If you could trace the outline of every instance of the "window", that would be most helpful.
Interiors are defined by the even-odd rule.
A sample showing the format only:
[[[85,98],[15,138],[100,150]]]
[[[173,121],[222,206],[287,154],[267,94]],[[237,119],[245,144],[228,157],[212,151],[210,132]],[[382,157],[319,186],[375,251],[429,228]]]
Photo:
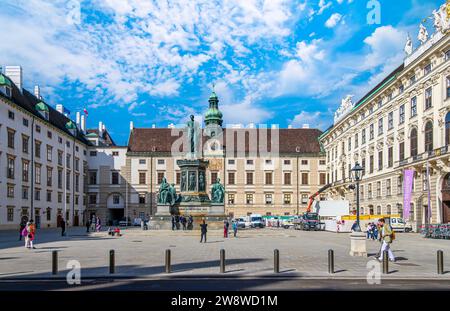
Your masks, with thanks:
[[[29,137],[24,135],[22,137],[22,149],[23,153],[24,153],[28,154],[29,146]]]
[[[14,190],[15,186],[10,184],[8,184],[7,187],[7,197],[12,198],[14,197]]]
[[[411,118],[416,116],[417,114],[417,98],[416,96],[411,99]]]
[[[432,107],[432,87],[431,87],[425,90],[425,110],[426,110]]]
[[[41,128],[40,125],[36,125],[35,128],[37,133],[40,133],[41,132]]]
[[[409,80],[411,86],[412,85],[416,82],[416,76],[414,75],[412,76],[411,76]]]
[[[146,194],[139,194],[139,204],[145,204],[146,202]]]
[[[7,178],[14,179],[15,163],[15,159],[12,157],[8,157],[7,164],[8,162],[7,171]]]
[[[41,142],[37,140],[35,140],[35,157],[40,158],[41,152]]]
[[[233,159],[229,159],[228,162],[229,165],[234,165],[235,164],[235,160]]]
[[[449,50],[445,52],[445,56],[444,57],[445,61],[449,60],[450,58],[450,50]]]
[[[145,184],[146,182],[146,173],[144,172],[139,172],[139,184]],[[162,179],[161,180],[162,182]]]
[[[404,104],[399,107],[399,124],[403,124],[405,120],[405,106]]]
[[[41,182],[41,166],[37,164],[35,164],[35,182],[36,184],[40,184]]]
[[[383,168],[383,151],[379,151],[378,156],[378,169],[380,172]]]
[[[301,203],[303,204],[307,204],[308,202],[308,194],[301,194]]]
[[[404,146],[404,142],[401,142],[399,145],[399,160],[402,161],[405,159],[405,153]]]
[[[144,165],[142,164],[146,164],[146,160],[144,159],[139,159],[139,164]]]
[[[165,160],[163,159],[158,159],[157,162],[158,165],[164,165],[165,164]]]
[[[381,181],[378,181],[377,184],[377,197],[381,197]]]
[[[382,135],[383,133],[383,120],[381,117],[378,121],[378,135]]]
[[[373,140],[374,138],[374,124],[371,124],[370,127],[370,138],[368,139]]]
[[[393,148],[392,146],[388,148],[388,166],[389,168],[393,166]]]
[[[272,160],[265,160],[265,164],[267,165],[271,165],[272,164]]]
[[[272,204],[272,194],[265,194],[265,204]]]
[[[414,128],[411,130],[410,137],[410,155],[413,156],[417,156],[418,152],[418,148],[417,150],[418,144],[417,130],[418,129]]]
[[[433,123],[430,121],[428,121],[425,126],[425,151],[428,152],[433,150]]]
[[[291,194],[285,193],[283,196],[283,203],[286,204],[291,204]]]
[[[14,120],[15,116],[14,112],[9,110],[8,111],[8,118],[12,120]]]
[[[62,193],[60,192],[59,191],[57,197],[58,203],[62,203]]]
[[[319,160],[319,165],[326,165],[326,161],[324,160]]]
[[[28,187],[22,187],[22,199],[27,200],[28,200]]]
[[[62,166],[63,165],[62,161],[63,163],[63,153],[62,151],[58,151],[58,165]]]
[[[79,171],[79,159],[77,158],[75,158],[75,170],[78,171]]]
[[[273,182],[272,177],[272,172],[266,172],[265,175],[265,184],[268,185],[272,185]]]
[[[13,222],[14,220],[14,207],[7,207],[7,221],[9,222]]]
[[[50,187],[52,186],[52,169],[51,167],[47,167],[47,186]]]
[[[97,171],[90,171],[89,174],[89,184],[92,185],[96,185],[97,183]]]
[[[356,133],[354,137],[355,141],[355,148],[357,148],[359,144],[358,139],[358,133]]]
[[[112,154],[112,156],[119,156],[119,152],[117,151],[113,151]]]
[[[14,141],[15,131],[11,129],[8,129],[7,132],[8,147],[14,149]]]
[[[79,192],[79,176],[77,173],[75,176],[75,191],[78,192]]]
[[[111,175],[111,184],[116,185],[120,184],[119,183],[119,173],[117,172],[112,172]]]
[[[448,145],[450,144],[450,112],[448,112],[445,117],[445,144]]]
[[[366,168],[366,158],[363,158],[362,161],[361,165],[363,169],[362,174],[364,177],[366,170],[365,170]]]
[[[361,133],[361,142],[363,146],[366,142],[366,129],[363,129]]]
[[[360,195],[361,199],[364,199],[364,185],[361,185],[360,188]]]
[[[70,168],[71,166],[71,156],[70,154],[66,154],[66,164],[67,168]]]
[[[24,160],[22,162],[22,181],[24,182],[28,182],[29,172],[29,162]]]
[[[218,173],[216,172],[211,172],[211,184],[217,183],[216,182],[218,177]]]
[[[58,181],[57,179],[58,183],[58,188],[61,189],[62,189],[62,173],[63,173],[62,169],[58,169],[58,175],[57,173]]]
[[[348,140],[348,151],[351,151],[351,146],[352,148],[351,144],[352,140],[351,142],[351,137],[349,137]]]
[[[176,172],[176,183],[178,186],[181,182],[181,173],[180,172]]]
[[[40,189],[36,189],[35,192],[35,200],[40,201]]]
[[[399,89],[399,94],[402,94],[404,91],[404,85],[402,84],[400,84]]]
[[[246,204],[253,204],[253,194],[247,193],[246,196]]]
[[[71,180],[70,176],[70,172],[66,172],[66,190],[70,190],[70,180]]]
[[[398,176],[397,181],[397,192],[398,194],[402,194],[403,186],[403,181],[402,176]]]
[[[52,132],[48,131],[47,132],[47,136],[50,140],[52,137]]]
[[[47,221],[51,221],[51,208],[47,208],[46,211],[46,219]]]
[[[247,172],[246,175],[246,184],[248,185],[252,185],[253,183],[253,172]]]
[[[390,112],[388,115],[388,130],[389,130],[393,129],[394,125],[393,127],[393,112]]]
[[[89,155],[92,157],[98,156],[97,155],[97,151],[90,151]]]
[[[382,99],[380,98],[377,103],[379,109],[380,108],[381,108],[383,104]]]
[[[291,160],[287,160],[285,159],[284,161],[284,165],[291,165]]]
[[[162,183],[163,179],[165,176],[164,172],[157,172],[157,183],[160,184]]]
[[[391,195],[391,179],[387,179],[386,182],[386,195],[389,196]]]
[[[432,70],[432,66],[431,63],[427,65],[424,67],[424,76],[428,75]]]
[[[372,184],[368,184],[368,198],[371,199],[372,199]]]
[[[59,136],[58,139],[58,141],[61,145],[62,143],[62,137]]]
[[[228,172],[228,184],[233,185],[235,184],[235,173],[233,172]]]
[[[52,192],[51,191],[47,191],[47,197],[46,195],[47,202],[51,202],[52,198],[51,199],[52,195]]]
[[[308,165],[308,160],[301,160],[301,165]]]
[[[247,165],[253,165],[254,163],[254,161],[250,159],[246,161]]]
[[[235,204],[235,194],[228,194],[228,204]]]
[[[97,195],[95,194],[90,194],[89,197],[89,204],[96,204]]]
[[[325,185],[326,183],[326,173],[319,173],[319,181],[320,185]]]
[[[114,205],[118,205],[120,202],[120,195],[118,194],[113,194],[113,203]]]
[[[66,196],[66,203],[69,204],[70,204],[70,196],[68,193]],[[67,214],[69,212],[67,209]],[[67,217],[68,219],[68,216]]]
[[[374,156],[372,155],[370,155],[369,160],[369,173],[372,174],[374,169]]]
[[[308,185],[308,180],[309,178],[308,173],[302,173],[301,176],[301,184],[304,185]]]
[[[51,163],[52,159],[52,147],[48,145],[47,146],[47,161],[50,161]]]
[[[284,184],[287,185],[291,185],[291,173],[289,172],[285,172],[284,175]]]

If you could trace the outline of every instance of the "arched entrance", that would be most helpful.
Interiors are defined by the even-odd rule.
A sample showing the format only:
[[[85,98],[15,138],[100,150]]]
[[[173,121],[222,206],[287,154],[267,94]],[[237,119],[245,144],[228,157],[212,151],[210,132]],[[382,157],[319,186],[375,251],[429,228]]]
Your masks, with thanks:
[[[442,222],[445,223],[449,223],[450,221],[450,173],[448,173],[444,178],[442,184],[442,213]]]
[[[112,225],[118,225],[119,221],[123,219],[125,213],[124,212],[124,206],[125,208],[124,200],[121,194],[119,193],[113,193],[108,196],[107,201],[107,208],[109,212],[108,218],[108,222],[111,222]]]

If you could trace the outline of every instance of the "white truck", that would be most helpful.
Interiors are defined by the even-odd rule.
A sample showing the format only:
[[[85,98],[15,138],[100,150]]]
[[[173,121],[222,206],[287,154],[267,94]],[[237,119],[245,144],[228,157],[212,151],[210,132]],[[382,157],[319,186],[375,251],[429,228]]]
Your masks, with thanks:
[[[245,225],[246,227],[257,228],[263,228],[265,227],[265,223],[262,217],[262,215],[258,214],[252,214],[250,215],[245,217]]]

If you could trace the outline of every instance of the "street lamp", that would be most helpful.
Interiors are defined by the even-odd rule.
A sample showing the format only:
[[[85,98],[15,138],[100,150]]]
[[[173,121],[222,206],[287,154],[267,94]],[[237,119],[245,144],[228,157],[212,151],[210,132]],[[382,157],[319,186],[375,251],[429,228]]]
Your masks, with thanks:
[[[359,188],[359,183],[362,177],[362,173],[364,169],[357,161],[354,166],[351,170],[352,177],[356,182],[356,207],[357,211],[356,226],[354,230],[355,231],[357,232],[361,232],[360,221],[360,210],[359,193],[360,195]]]

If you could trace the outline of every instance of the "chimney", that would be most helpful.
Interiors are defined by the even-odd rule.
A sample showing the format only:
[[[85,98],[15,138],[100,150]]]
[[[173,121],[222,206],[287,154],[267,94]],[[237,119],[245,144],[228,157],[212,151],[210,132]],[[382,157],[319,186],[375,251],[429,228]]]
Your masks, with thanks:
[[[253,129],[255,128],[255,123],[250,123],[248,127],[248,128]]]
[[[56,109],[59,113],[63,114],[64,110],[64,108],[62,104],[57,104],[56,107]]]
[[[152,124],[152,128],[156,128],[156,125],[154,124]]]
[[[101,137],[103,133],[103,125],[102,121],[100,121],[98,127],[98,133],[99,137]]]
[[[271,129],[277,129],[278,127],[278,125],[276,124],[272,124],[271,127]]]
[[[21,92],[22,92],[22,70],[21,66],[6,66],[5,69],[5,75],[8,76]]]
[[[86,132],[86,125],[85,116],[83,115],[81,115],[81,130],[84,132]]]
[[[168,128],[174,128],[175,127],[173,123],[170,123],[168,126]]]
[[[79,128],[80,126],[80,112],[76,112],[76,124]]]
[[[134,124],[133,121],[130,121],[130,130],[131,132],[134,128]]]
[[[294,127],[292,125],[288,125],[288,129],[292,129]]]
[[[34,94],[36,98],[41,99],[40,90],[40,89],[39,85],[35,85],[34,90]]]
[[[305,129],[309,129],[310,128],[309,124],[303,124],[302,128]]]

